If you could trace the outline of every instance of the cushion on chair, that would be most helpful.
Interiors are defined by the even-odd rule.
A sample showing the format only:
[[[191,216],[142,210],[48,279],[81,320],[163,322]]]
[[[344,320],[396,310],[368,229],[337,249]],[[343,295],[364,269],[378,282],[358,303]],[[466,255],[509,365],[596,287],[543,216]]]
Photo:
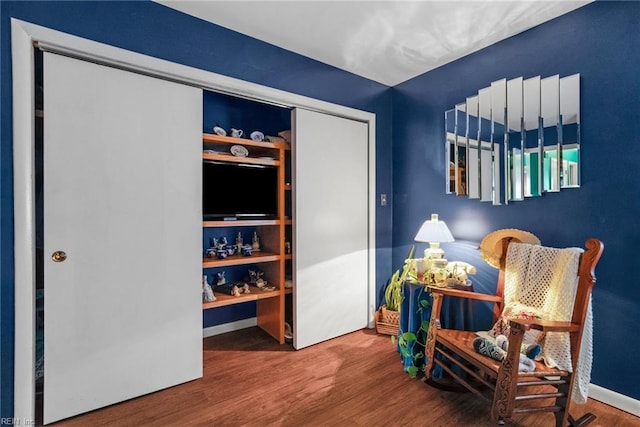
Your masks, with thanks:
[[[497,321],[488,332],[489,336],[494,338],[501,335],[509,336],[510,328],[508,320],[513,319],[534,320],[543,319],[547,316],[542,310],[516,302],[513,302],[506,305]],[[542,332],[535,330],[527,330],[523,339],[523,343],[531,344],[534,343],[540,343],[543,337]]]

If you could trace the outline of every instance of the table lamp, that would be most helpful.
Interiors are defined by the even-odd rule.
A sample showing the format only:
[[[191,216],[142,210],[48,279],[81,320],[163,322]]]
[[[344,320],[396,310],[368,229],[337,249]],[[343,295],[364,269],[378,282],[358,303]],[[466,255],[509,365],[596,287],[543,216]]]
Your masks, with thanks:
[[[455,241],[445,222],[438,219],[438,214],[432,214],[431,219],[424,222],[413,240],[420,242],[429,242],[429,248],[425,249],[424,254],[425,259],[433,259],[444,258],[444,252],[440,247],[440,242],[451,242]]]

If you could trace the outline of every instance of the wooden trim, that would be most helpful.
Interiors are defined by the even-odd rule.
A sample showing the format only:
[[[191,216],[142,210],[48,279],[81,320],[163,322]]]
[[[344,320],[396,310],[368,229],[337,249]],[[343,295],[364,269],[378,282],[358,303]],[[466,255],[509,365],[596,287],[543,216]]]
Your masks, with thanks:
[[[538,319],[509,319],[510,322],[518,324],[524,326],[526,330],[530,328],[538,330],[542,330],[546,332],[574,332],[580,330],[580,325],[571,322],[555,321],[546,320]]]
[[[203,142],[206,143],[231,144],[232,145],[236,144],[270,149],[280,150],[284,150],[287,144],[280,143],[264,142],[258,142],[250,139],[225,136],[215,134],[203,133]]]
[[[258,226],[274,226],[282,224],[278,218],[274,220],[241,220],[219,221],[203,221],[203,227],[207,228],[224,227],[235,227]]]
[[[280,164],[279,160],[257,157],[238,157],[231,154],[219,154],[203,153],[202,157],[204,161],[205,160],[211,160],[234,163],[253,164],[269,166],[279,166]]]
[[[428,286],[429,291],[435,294],[436,293],[448,296],[455,297],[471,299],[484,301],[497,302],[502,302],[502,298],[494,295],[473,292],[454,289],[442,288]]]
[[[252,256],[235,255],[229,256],[223,259],[211,258],[203,258],[203,268],[215,268],[227,266],[241,265],[261,263],[267,262],[278,261],[281,257],[279,254],[271,253],[261,251],[259,252],[254,252]]]
[[[442,295],[438,293],[434,293],[432,297],[432,307],[430,319],[430,326],[427,332],[427,341],[425,347],[425,355],[427,362],[424,370],[426,379],[430,379],[432,370],[434,363],[435,349],[437,338],[442,301]]]
[[[279,290],[271,291],[262,291],[255,287],[251,287],[251,293],[245,294],[241,294],[238,296],[229,295],[215,292],[216,300],[211,302],[203,303],[203,310],[242,303],[251,301],[255,301],[260,299],[273,298],[280,296],[281,292]]]
[[[14,397],[13,420],[35,420],[35,302],[35,261],[36,257],[35,244],[34,169],[34,120],[33,116],[35,95],[33,47],[31,37],[18,20],[11,18],[11,37],[13,81],[13,137],[14,233],[14,314],[15,318],[14,351]]]

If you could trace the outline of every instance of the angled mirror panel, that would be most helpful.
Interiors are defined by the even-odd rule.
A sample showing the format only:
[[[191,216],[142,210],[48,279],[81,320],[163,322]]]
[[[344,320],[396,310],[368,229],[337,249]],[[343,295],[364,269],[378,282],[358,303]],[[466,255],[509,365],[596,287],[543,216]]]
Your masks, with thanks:
[[[543,187],[545,192],[556,192],[560,190],[560,165],[562,160],[558,158],[558,151],[556,145],[544,146],[543,163]]]
[[[503,188],[503,184],[506,180],[506,162],[503,166],[501,159],[506,158],[503,154],[507,149],[506,114],[506,79],[502,79],[491,83],[491,109],[492,131],[493,170],[492,203],[495,205],[500,205],[507,202]]]
[[[480,193],[479,157],[479,141],[478,143],[479,128],[478,95],[472,97],[468,97],[466,102],[467,120],[467,181],[468,197],[471,199],[480,199]]]
[[[560,79],[559,87],[560,99],[560,109],[562,144],[563,145],[562,154],[561,188],[574,188],[580,186],[580,87],[580,74],[575,74]]]
[[[445,186],[446,190],[446,194],[450,194],[455,193],[455,143],[456,139],[455,130],[455,109],[452,109],[445,112],[445,131],[446,135],[445,146],[446,174]]]
[[[518,201],[524,199],[523,186],[523,89],[523,77],[518,78],[507,81],[507,152],[507,197],[509,201]]]
[[[554,75],[541,80],[541,105],[542,127],[542,137],[544,149],[543,168],[543,191],[548,192],[555,192],[560,191],[561,159],[558,159],[558,153],[561,149],[562,140],[560,116],[559,87],[559,75]]]
[[[562,150],[562,179],[561,188],[575,188],[580,186],[580,149],[579,144],[564,144]]]
[[[478,104],[479,120],[478,139],[480,142],[479,165],[480,187],[480,200],[486,202],[491,202],[493,198],[493,169],[492,165],[491,122],[491,87],[478,90]]]
[[[540,98],[540,84],[541,80],[540,75],[523,81],[523,124],[524,130],[523,134],[524,156],[523,161],[524,197],[530,197],[541,196],[542,192],[542,152]]]
[[[456,148],[455,163],[455,191],[458,196],[467,196],[467,126],[466,103],[462,103],[455,106],[456,114]]]

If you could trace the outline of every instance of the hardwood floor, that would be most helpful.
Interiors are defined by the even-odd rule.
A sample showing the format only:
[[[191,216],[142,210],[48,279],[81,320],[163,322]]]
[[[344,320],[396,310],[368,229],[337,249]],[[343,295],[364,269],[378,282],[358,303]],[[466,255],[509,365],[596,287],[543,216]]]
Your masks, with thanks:
[[[446,392],[429,387],[420,380],[410,378],[403,372],[399,356],[388,336],[376,335],[374,330],[359,331],[298,351],[293,350],[290,345],[280,345],[258,328],[252,328],[204,339],[204,377],[200,379],[60,422],[58,426],[288,426],[491,426],[488,406],[476,400],[473,395]],[[572,413],[576,418],[588,411],[598,416],[592,426],[639,426],[639,418],[590,399],[586,405],[574,405]],[[555,422],[552,414],[542,414],[516,418],[511,426],[550,426]]]

